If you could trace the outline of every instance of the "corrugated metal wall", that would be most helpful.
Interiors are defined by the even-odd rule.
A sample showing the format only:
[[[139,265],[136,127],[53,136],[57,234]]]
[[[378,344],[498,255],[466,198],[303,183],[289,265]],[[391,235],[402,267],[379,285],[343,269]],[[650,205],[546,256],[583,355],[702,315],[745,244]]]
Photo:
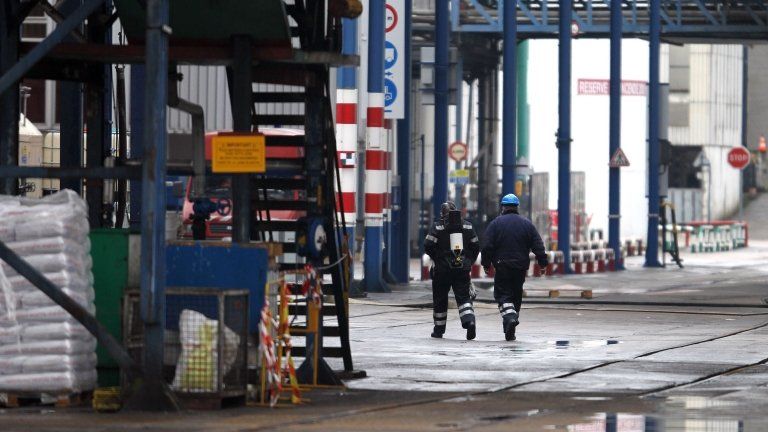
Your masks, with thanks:
[[[689,84],[688,98],[689,104],[688,126],[669,127],[669,140],[676,145],[701,145],[711,164],[711,181],[704,181],[701,200],[707,199],[707,194],[712,193],[711,200],[712,219],[728,218],[738,207],[739,181],[739,172],[727,164],[727,154],[732,147],[741,145],[742,81],[742,47],[738,45],[690,45]],[[707,205],[700,203],[706,219]]]
[[[179,70],[183,75],[183,79],[179,85],[179,96],[204,107],[205,115],[206,131],[232,130],[232,115],[225,67],[208,66],[180,66]],[[277,114],[300,115],[304,112],[303,104],[293,103],[256,103],[257,114]],[[191,133],[191,120],[189,115],[178,110],[169,109],[168,116],[168,133]],[[304,92],[302,87],[267,84],[254,84],[254,92]]]

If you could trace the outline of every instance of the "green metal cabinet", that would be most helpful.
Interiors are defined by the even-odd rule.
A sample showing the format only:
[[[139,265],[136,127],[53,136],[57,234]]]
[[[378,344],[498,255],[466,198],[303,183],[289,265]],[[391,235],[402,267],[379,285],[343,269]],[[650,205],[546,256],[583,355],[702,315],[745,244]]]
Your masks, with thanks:
[[[95,229],[90,232],[91,254],[93,261],[93,267],[96,313],[97,318],[117,340],[122,340],[121,317],[121,306],[123,294],[128,284],[129,252],[129,230],[117,229]],[[101,387],[119,385],[120,375],[118,366],[100,345],[97,349],[98,363],[98,382]]]

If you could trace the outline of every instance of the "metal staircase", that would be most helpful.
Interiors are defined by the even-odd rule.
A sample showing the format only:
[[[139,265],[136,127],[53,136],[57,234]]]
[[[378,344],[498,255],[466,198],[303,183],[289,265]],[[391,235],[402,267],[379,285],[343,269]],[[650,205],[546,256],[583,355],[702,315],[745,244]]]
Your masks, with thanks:
[[[266,173],[252,177],[250,181],[251,198],[250,207],[255,216],[251,223],[251,240],[280,243],[283,254],[277,258],[279,270],[285,272],[291,293],[289,312],[293,317],[291,335],[306,335],[307,345],[293,347],[292,355],[306,359],[296,372],[301,383],[341,385],[339,377],[326,362],[324,358],[341,358],[345,372],[352,373],[353,367],[349,338],[348,304],[349,264],[346,247],[344,222],[337,217],[336,191],[338,176],[335,130],[328,88],[329,72],[326,64],[295,64],[266,64],[254,70],[253,84],[279,84],[278,92],[258,91],[252,93],[252,130],[257,131],[274,128],[266,137],[267,153],[271,152]],[[326,22],[317,16],[315,8],[323,6],[323,2],[297,1],[286,8],[292,19],[291,33],[295,48],[321,50],[328,50],[334,39],[332,35],[324,36],[325,31],[315,32],[315,28],[328,28],[329,34],[337,29],[333,26],[321,27]],[[301,290],[305,277],[304,266],[311,263],[322,278],[322,306],[316,331],[309,323],[308,296]],[[312,221],[321,221],[326,240],[321,255],[313,255],[298,244],[306,234]],[[280,133],[286,129],[303,129],[304,133]],[[270,104],[281,106],[280,110],[268,109]]]

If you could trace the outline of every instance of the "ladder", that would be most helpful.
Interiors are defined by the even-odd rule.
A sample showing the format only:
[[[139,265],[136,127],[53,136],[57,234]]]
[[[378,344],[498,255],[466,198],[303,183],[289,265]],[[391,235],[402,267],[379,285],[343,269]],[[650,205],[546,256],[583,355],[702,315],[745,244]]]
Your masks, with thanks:
[[[292,335],[307,335],[307,345],[293,347],[293,356],[306,358],[297,372],[301,384],[340,385],[341,381],[324,358],[342,358],[345,373],[352,373],[353,367],[349,338],[348,308],[349,264],[344,222],[338,219],[336,196],[338,177],[335,132],[328,89],[328,70],[326,66],[305,65],[292,67],[291,73],[271,75],[255,77],[254,82],[282,85],[275,91],[253,92],[252,124],[254,132],[276,127],[273,133],[266,136],[267,151],[274,154],[269,159],[266,173],[251,179],[251,207],[256,215],[251,226],[252,239],[282,244],[283,255],[277,258],[278,269],[294,280],[289,285],[293,300],[288,312],[297,319],[290,329]],[[317,318],[319,326],[315,332],[309,324],[311,313],[307,298],[302,291],[304,266],[308,261],[300,256],[297,244],[298,234],[303,228],[300,216],[318,218],[327,221],[324,225],[327,236],[327,258],[313,263],[322,279],[322,310]],[[271,107],[274,112],[275,103],[289,113],[264,112]],[[279,128],[304,129],[303,134],[280,131]]]

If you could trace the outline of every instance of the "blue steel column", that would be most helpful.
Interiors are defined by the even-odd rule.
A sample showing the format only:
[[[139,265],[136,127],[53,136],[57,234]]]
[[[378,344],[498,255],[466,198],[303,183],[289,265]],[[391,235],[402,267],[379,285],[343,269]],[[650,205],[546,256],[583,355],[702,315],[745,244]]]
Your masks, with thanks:
[[[145,65],[130,65],[130,97],[131,101],[130,106],[130,158],[140,160],[144,155],[144,149],[143,145],[144,139],[143,133],[144,129],[144,121]],[[130,204],[129,217],[129,224],[131,232],[137,232],[141,229],[142,202],[143,202],[141,181],[131,181],[129,200]]]
[[[448,162],[448,81],[450,31],[449,22],[449,0],[436,0],[435,51],[435,108],[434,131],[434,180],[432,205],[434,218],[440,215],[440,205],[448,199],[448,178],[447,174]]]
[[[660,62],[660,0],[650,0],[649,49],[649,107],[648,114],[649,118],[648,137],[648,172],[649,180],[647,242],[645,262],[645,267],[661,267],[658,256],[658,229],[660,200],[659,193],[659,165],[660,161],[659,136],[660,86],[659,68]]]
[[[412,1],[406,0],[404,4],[404,33],[404,39],[405,43],[403,60],[405,65],[404,87],[402,93],[404,100],[404,118],[397,121],[397,169],[399,176],[399,208],[394,212],[392,225],[396,239],[397,249],[393,250],[392,271],[398,283],[405,283],[409,282],[410,252],[410,226],[411,202],[410,198],[411,186],[411,166],[410,162],[411,148],[411,119],[412,105],[411,83],[412,67],[411,63],[412,53],[411,35],[412,31]]]
[[[380,108],[372,105],[371,95],[384,95],[384,56],[385,34],[385,0],[370,0],[369,6],[368,72],[367,70],[368,118],[371,114],[371,107]],[[382,247],[383,233],[382,224],[370,218],[366,215],[365,221],[364,276],[363,285],[368,292],[385,292],[387,289],[382,280],[383,267],[382,258]],[[369,125],[367,134],[374,133],[381,133],[381,127],[371,127],[370,117],[368,121]],[[366,160],[370,152],[369,144],[377,138],[367,137],[368,142],[366,148]],[[364,192],[367,198],[368,186]],[[378,218],[384,218],[379,213]],[[383,101],[381,107],[383,112]],[[382,138],[378,138],[379,143]]]
[[[147,0],[146,54],[145,117],[146,121],[144,132],[145,154],[151,156],[143,159],[142,191],[143,207],[141,249],[141,311],[145,326],[145,343],[144,358],[145,378],[148,389],[162,388],[163,378],[162,372],[163,364],[165,318],[165,218],[166,198],[165,189],[167,136],[166,131],[167,82],[168,70],[168,0]],[[147,394],[150,398],[155,395]]]
[[[622,73],[621,66],[622,44],[622,2],[615,0],[611,2],[610,39],[610,90],[609,139],[609,159],[621,147],[621,77]],[[621,257],[620,234],[620,167],[611,167],[609,171],[609,221],[608,238],[609,248],[614,249],[615,269],[624,269]]]
[[[83,150],[83,84],[79,82],[67,81],[60,81],[60,98],[58,102],[60,107],[60,167],[76,168],[82,166]],[[71,189],[81,194],[82,189],[82,180],[76,178],[60,179],[60,188],[65,189]],[[59,10],[63,15],[67,16],[73,12],[79,5],[72,2],[64,2]],[[74,38],[68,37],[65,42],[74,42]],[[77,28],[82,31],[82,25]]]
[[[517,68],[516,64],[517,48],[517,34],[516,11],[517,0],[508,0],[503,3],[503,85],[503,118],[502,123],[503,127],[502,146],[502,194],[514,193],[515,189],[517,156],[516,140],[517,128],[516,122],[517,96]]]
[[[232,91],[231,103],[234,131],[246,133],[251,132],[252,84],[251,72],[252,68],[252,42],[248,36],[234,36],[233,41],[233,52],[235,60],[232,69],[230,87]],[[232,176],[233,203],[232,214],[233,234],[232,238],[233,242],[246,244],[250,242],[251,232],[251,208],[250,201],[251,197],[249,181],[250,176],[246,174],[237,174]]]
[[[570,194],[571,184],[570,178],[571,140],[571,40],[572,0],[560,0],[559,31],[559,125],[557,137],[558,150],[558,249],[563,252],[566,272],[571,273],[570,248],[571,198]]]
[[[110,65],[95,65],[89,67],[89,71],[93,74],[92,78],[85,86],[86,116],[85,120],[87,129],[86,144],[86,167],[104,167],[105,158],[111,155],[112,74]],[[112,203],[104,203],[104,182],[89,181],[86,189],[90,226],[94,228],[107,226],[111,228]],[[104,4],[99,6],[88,18],[87,36],[89,43],[102,44],[111,44],[111,34],[99,21],[100,16],[112,10],[111,1],[107,0]]]

